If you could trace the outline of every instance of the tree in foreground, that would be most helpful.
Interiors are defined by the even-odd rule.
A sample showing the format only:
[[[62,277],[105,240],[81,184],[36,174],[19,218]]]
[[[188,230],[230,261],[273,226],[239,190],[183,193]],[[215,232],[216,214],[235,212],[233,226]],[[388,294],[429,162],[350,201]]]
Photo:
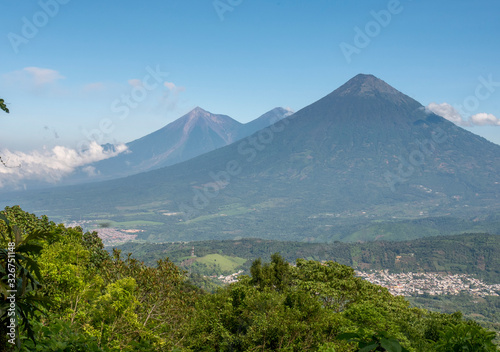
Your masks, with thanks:
[[[0,338],[0,347],[4,348],[14,344],[20,347],[19,333],[25,333],[28,338],[34,341],[33,321],[37,312],[41,312],[41,307],[48,301],[41,295],[42,283],[42,278],[37,258],[44,246],[50,245],[54,240],[55,236],[49,229],[48,219],[44,218],[37,224],[31,217],[16,207],[11,211],[0,213],[0,278],[0,315],[2,336]]]
[[[494,352],[499,351],[493,342],[495,337],[495,333],[484,329],[476,323],[469,321],[446,327],[441,333],[440,338],[434,347],[436,352],[466,352],[470,351],[479,352]]]
[[[110,254],[105,251],[101,241],[95,232],[83,232],[81,228],[69,228],[49,222],[47,218],[23,212],[19,207],[7,208],[1,212],[0,229],[1,248],[8,248],[8,242],[15,243],[15,250],[25,258],[18,257],[17,277],[23,280],[15,283],[21,295],[15,298],[30,310],[18,311],[22,328],[17,332],[21,343],[20,351],[87,351],[91,352],[138,351],[200,352],[259,351],[363,352],[376,351],[402,352],[497,351],[493,341],[495,334],[463,319],[460,313],[442,314],[411,307],[403,297],[394,297],[385,289],[355,276],[352,268],[331,261],[322,263],[300,259],[292,266],[275,253],[267,264],[258,259],[251,266],[251,276],[244,276],[237,282],[221,289],[214,294],[205,294],[187,282],[186,274],[168,259],[158,261],[155,267],[147,266],[128,255],[124,257],[117,249]],[[2,280],[4,289],[8,288],[8,252],[0,261],[3,269]],[[29,296],[49,300],[51,305],[44,306],[33,300],[27,301]],[[0,301],[4,313],[8,308],[4,295]],[[0,351],[8,346],[4,343]]]
[[[124,259],[118,250],[111,255],[107,252],[96,233],[83,232],[81,228],[69,228],[49,222],[46,217],[40,217],[24,212],[17,206],[1,211],[0,230],[1,248],[7,248],[13,226],[18,228],[21,240],[15,248],[20,255],[29,249],[31,264],[36,264],[36,271],[19,258],[18,263],[23,265],[26,270],[18,269],[17,275],[27,286],[25,292],[36,295],[50,302],[46,307],[33,301],[34,307],[27,313],[18,310],[18,316],[26,316],[26,323],[30,330],[24,329],[15,332],[21,345],[20,351],[164,351],[169,351],[182,346],[186,330],[185,326],[192,314],[194,303],[199,295],[199,290],[189,284],[183,272],[167,259],[158,261],[156,267],[147,266],[128,255]],[[21,294],[15,299],[19,309],[30,306]],[[0,351],[9,350],[10,343],[1,340]],[[9,303],[2,295],[2,313],[6,312]],[[29,276],[23,277],[23,272],[27,275],[35,272],[32,285]],[[8,283],[5,269],[1,282]],[[8,269],[7,262],[2,261],[2,265]],[[34,234],[47,233],[45,237]]]

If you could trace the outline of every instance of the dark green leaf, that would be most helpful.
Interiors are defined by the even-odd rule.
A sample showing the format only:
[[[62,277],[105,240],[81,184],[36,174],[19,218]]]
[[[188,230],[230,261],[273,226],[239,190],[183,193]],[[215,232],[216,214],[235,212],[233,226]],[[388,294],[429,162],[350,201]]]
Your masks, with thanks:
[[[381,338],[380,341],[380,345],[389,352],[402,352],[402,350],[401,346],[397,340],[391,339]]]
[[[369,352],[377,348],[380,345],[376,342],[374,343],[372,343],[358,350],[360,351],[357,352]]]

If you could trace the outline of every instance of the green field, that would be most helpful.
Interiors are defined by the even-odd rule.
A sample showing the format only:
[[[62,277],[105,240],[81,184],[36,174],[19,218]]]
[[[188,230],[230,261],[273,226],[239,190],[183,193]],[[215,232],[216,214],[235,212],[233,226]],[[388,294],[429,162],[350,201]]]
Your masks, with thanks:
[[[203,257],[197,258],[196,262],[210,266],[219,266],[223,272],[234,272],[237,268],[245,263],[248,260],[243,258],[238,257],[234,257],[217,254],[208,254]]]

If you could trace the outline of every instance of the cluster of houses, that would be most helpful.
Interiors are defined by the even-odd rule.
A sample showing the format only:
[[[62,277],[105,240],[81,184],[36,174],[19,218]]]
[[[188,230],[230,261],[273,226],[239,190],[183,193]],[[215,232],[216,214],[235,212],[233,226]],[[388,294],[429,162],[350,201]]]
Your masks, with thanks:
[[[81,227],[85,231],[96,231],[101,239],[105,246],[116,245],[124,243],[136,239],[138,233],[145,230],[131,229],[119,229],[108,227],[95,228],[95,221],[91,220],[81,220],[79,221],[75,221],[65,224],[66,227]]]
[[[222,275],[218,276],[219,277],[213,276],[209,276],[212,278],[216,278],[220,281],[225,284],[230,284],[238,281],[238,276],[244,272],[245,271],[241,270],[237,272],[226,276]]]
[[[431,272],[425,273],[389,273],[388,270],[373,270],[369,272],[356,271],[356,275],[365,279],[370,282],[387,288],[392,295],[414,296],[426,294],[431,295],[457,295],[461,293],[466,293],[475,296],[483,297],[486,296],[500,296],[500,284],[489,285],[478,279],[465,274],[460,274],[450,275],[443,273],[435,273]]]

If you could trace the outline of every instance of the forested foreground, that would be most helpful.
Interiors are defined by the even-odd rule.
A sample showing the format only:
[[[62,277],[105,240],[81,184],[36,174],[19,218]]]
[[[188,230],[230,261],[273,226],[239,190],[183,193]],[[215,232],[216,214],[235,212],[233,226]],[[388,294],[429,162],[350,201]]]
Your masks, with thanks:
[[[84,233],[78,228],[68,228],[24,212],[16,206],[0,213],[1,252],[0,261],[2,270],[0,312],[2,320],[0,342],[1,350],[14,350],[10,342],[15,342],[19,351],[330,351],[498,351],[492,341],[496,335],[473,322],[464,320],[460,313],[442,314],[411,307],[404,298],[391,296],[387,290],[356,277],[352,268],[331,261],[323,263],[300,259],[292,266],[276,253],[268,264],[256,259],[250,269],[251,275],[242,277],[239,281],[212,294],[206,293],[189,283],[184,273],[167,258],[158,261],[153,268],[117,251],[108,255],[96,233]],[[17,321],[10,321],[16,315]]]

